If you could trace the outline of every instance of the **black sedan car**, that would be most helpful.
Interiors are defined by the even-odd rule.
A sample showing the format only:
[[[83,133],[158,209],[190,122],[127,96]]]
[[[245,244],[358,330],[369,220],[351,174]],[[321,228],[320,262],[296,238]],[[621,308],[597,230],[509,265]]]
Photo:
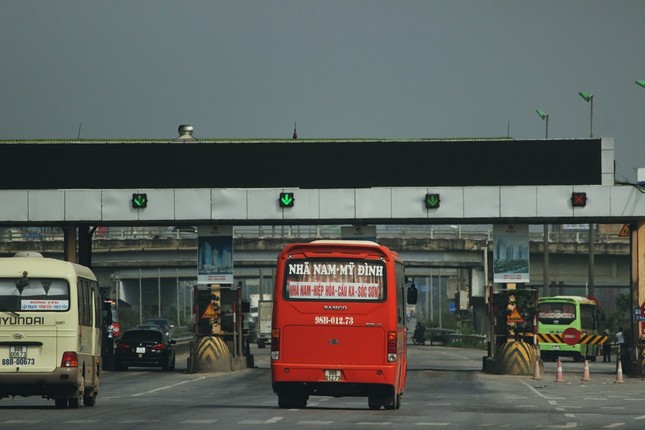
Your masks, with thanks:
[[[133,329],[127,331],[117,340],[115,349],[114,360],[116,370],[126,370],[130,367],[160,367],[165,371],[171,371],[175,369],[175,353],[173,345],[177,342],[168,338],[161,330],[143,329]]]
[[[160,326],[162,330],[168,338],[173,338],[173,333],[174,325],[172,325],[170,319],[163,317],[149,317],[145,322],[145,324],[155,324]]]

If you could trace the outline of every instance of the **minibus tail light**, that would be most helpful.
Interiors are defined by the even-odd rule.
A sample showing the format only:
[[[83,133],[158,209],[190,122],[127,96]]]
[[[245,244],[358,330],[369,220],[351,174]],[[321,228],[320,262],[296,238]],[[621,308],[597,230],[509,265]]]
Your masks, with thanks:
[[[274,360],[278,360],[280,355],[280,329],[276,328],[272,330],[271,341],[271,359]]]
[[[75,352],[68,351],[63,354],[61,362],[61,367],[68,367],[66,368],[75,367],[73,368],[78,367],[78,360],[76,352]]]
[[[388,362],[396,362],[397,358],[397,331],[388,331],[387,342],[387,358]]]

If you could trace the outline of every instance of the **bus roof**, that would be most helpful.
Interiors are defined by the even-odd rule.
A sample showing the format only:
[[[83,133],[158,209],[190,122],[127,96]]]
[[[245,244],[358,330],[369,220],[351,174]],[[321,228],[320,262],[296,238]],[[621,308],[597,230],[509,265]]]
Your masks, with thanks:
[[[41,255],[19,256],[0,258],[0,277],[20,277],[25,270],[30,277],[39,276],[66,278],[75,275],[87,279],[96,281],[97,279],[94,273],[88,267],[62,260],[50,258],[46,258]]]
[[[538,301],[545,302],[560,302],[564,301],[569,302],[575,302],[583,304],[591,304],[596,305],[595,301],[583,296],[570,296],[560,295],[562,296],[539,297]]]
[[[396,260],[400,261],[401,259],[398,253],[385,246],[372,241],[362,240],[316,240],[311,242],[294,243],[288,244],[284,247],[282,253],[290,253],[297,252],[303,249],[310,248],[350,248],[354,250],[363,250],[366,252],[375,252],[382,255],[393,255]]]

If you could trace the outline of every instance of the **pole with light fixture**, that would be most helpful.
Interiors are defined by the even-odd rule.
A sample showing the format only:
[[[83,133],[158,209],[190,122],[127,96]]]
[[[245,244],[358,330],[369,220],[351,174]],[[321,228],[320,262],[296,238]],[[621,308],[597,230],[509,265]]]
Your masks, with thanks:
[[[579,92],[579,94],[586,102],[590,103],[590,138],[593,138],[593,101],[594,97],[593,94],[590,94],[586,92]]]
[[[544,258],[543,265],[543,295],[554,295],[553,292],[548,292],[549,278],[549,231],[548,224],[543,224],[543,245],[544,249],[543,254]],[[540,117],[540,118],[545,121],[546,127],[545,138],[548,139],[548,130],[549,114],[539,109],[535,110]]]
[[[595,275],[594,271],[595,261],[595,234],[594,223],[590,222],[588,231],[589,241],[588,266],[588,295],[594,296],[594,281]],[[580,92],[578,93],[586,102],[590,103],[590,138],[593,138],[593,103],[594,95],[586,92]]]
[[[549,121],[549,114],[541,110],[537,109],[536,111],[540,118],[545,121],[546,125],[546,129],[545,138],[548,139],[548,133],[549,125],[548,127]]]

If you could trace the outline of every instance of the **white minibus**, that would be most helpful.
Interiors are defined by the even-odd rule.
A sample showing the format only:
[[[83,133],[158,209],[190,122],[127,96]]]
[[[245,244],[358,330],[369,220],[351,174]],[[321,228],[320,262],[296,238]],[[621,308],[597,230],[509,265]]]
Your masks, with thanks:
[[[89,268],[73,263],[44,257],[36,252],[23,252],[7,258],[0,258],[0,398],[19,396],[39,396],[54,400],[57,408],[78,408],[81,398],[85,406],[94,406],[100,385],[101,357],[102,303],[97,279]]]

